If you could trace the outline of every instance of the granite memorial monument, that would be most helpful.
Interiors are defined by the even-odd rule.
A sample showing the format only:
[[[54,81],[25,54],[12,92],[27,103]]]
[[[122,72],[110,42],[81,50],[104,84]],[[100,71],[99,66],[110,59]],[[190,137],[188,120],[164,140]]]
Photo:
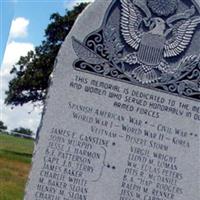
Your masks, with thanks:
[[[73,28],[63,44],[56,61],[41,123],[39,130],[37,145],[34,154],[32,167],[26,189],[25,200],[198,200],[200,196],[200,154],[199,150],[200,122],[200,2],[195,0],[96,0],[80,15]]]

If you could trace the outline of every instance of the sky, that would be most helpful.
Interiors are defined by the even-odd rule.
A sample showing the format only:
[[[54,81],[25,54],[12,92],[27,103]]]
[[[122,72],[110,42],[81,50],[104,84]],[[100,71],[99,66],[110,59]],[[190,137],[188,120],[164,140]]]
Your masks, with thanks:
[[[10,71],[15,63],[19,60],[20,56],[25,56],[27,52],[34,49],[34,47],[38,46],[44,38],[44,31],[50,21],[49,19],[51,14],[57,12],[62,15],[64,15],[66,10],[72,9],[75,4],[82,2],[88,2],[94,0],[0,0],[0,25],[1,23],[0,32],[0,84],[0,119],[8,126],[8,130],[13,130],[14,128],[23,127],[28,128],[36,132],[41,119],[42,107],[36,107],[34,108],[32,104],[27,104],[23,106],[18,106],[13,108],[4,104],[5,95],[5,91],[8,90],[8,85],[9,81],[13,78],[10,74]]]

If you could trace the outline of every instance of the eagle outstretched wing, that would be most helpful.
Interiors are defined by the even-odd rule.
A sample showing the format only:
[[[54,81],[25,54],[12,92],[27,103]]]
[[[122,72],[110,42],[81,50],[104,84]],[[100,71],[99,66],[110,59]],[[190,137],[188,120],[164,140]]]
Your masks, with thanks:
[[[165,46],[164,52],[164,56],[165,58],[170,57],[176,56],[183,52],[187,47],[191,41],[192,38],[195,30],[198,25],[200,22],[200,17],[193,17],[184,22],[177,30],[177,31],[174,35],[175,40],[170,42],[168,41]]]
[[[129,0],[121,0],[122,8],[121,24],[121,28],[122,34],[125,40],[130,46],[136,50],[137,50],[141,41],[141,38],[142,34],[139,30],[139,26],[142,20],[142,16],[138,8]]]

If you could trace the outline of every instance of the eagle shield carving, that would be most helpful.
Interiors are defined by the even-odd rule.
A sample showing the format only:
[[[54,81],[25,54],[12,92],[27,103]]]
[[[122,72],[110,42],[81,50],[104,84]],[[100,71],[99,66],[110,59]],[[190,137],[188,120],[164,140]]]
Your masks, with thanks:
[[[104,20],[101,27],[87,36],[83,42],[72,36],[72,44],[75,52],[78,58],[73,64],[75,69],[86,72],[146,87],[159,89],[171,93],[176,93],[182,96],[192,97],[190,98],[200,99],[200,44],[199,40],[200,36],[200,8],[194,0],[113,0],[105,14]]]
[[[159,78],[159,74],[156,69],[162,72],[170,70],[166,58],[175,57],[184,52],[190,43],[196,28],[200,22],[200,17],[192,16],[194,7],[192,7],[190,11],[192,15],[187,19],[178,24],[172,25],[177,29],[172,32],[173,28],[169,29],[172,24],[168,24],[160,17],[152,17],[151,19],[146,16],[145,21],[142,15],[143,7],[146,7],[135,0],[135,3],[130,0],[121,0],[122,7],[121,16],[121,30],[123,37],[127,44],[131,46],[133,49],[138,51],[130,54],[125,57],[125,62],[132,64],[140,64],[132,71],[132,75],[139,81],[143,83],[151,83],[157,81]],[[146,32],[141,27],[142,23],[146,23],[149,19],[149,24],[146,25]]]

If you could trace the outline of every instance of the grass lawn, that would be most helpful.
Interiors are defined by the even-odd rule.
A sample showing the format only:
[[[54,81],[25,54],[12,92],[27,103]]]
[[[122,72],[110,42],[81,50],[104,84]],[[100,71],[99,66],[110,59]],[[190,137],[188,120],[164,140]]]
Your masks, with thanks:
[[[29,173],[33,148],[34,146],[33,140],[19,138],[2,134],[0,134],[0,200],[22,200],[23,198],[26,181]]]

